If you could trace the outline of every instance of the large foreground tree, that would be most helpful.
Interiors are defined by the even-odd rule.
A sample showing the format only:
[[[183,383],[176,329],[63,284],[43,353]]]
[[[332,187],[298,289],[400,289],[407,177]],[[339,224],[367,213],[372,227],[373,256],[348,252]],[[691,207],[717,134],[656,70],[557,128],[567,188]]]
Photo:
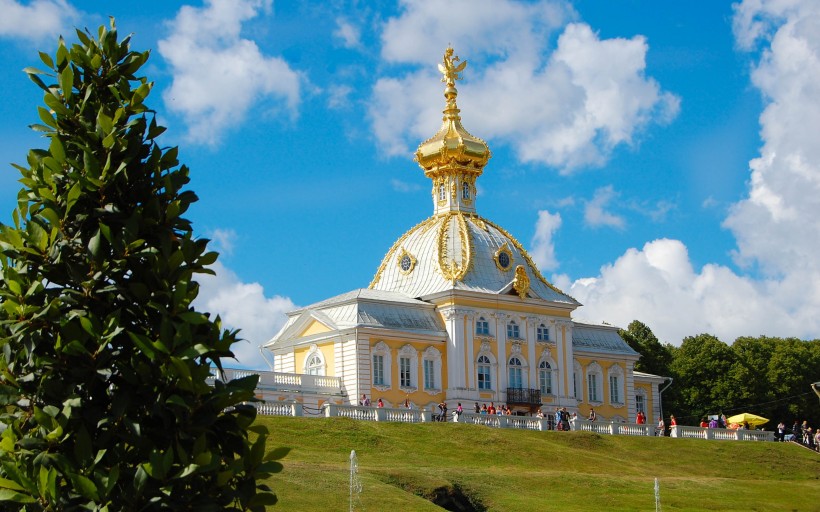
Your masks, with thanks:
[[[254,427],[255,409],[242,403],[253,399],[256,377],[224,383],[210,380],[236,340],[236,333],[223,330],[219,322],[191,307],[199,288],[193,277],[218,257],[207,249],[207,240],[194,238],[190,222],[181,217],[197,197],[184,187],[189,181],[187,167],[178,165],[176,148],[162,149],[155,140],[164,131],[144,102],[153,84],[138,74],[149,53],[130,51],[129,37],[119,42],[113,21],[109,30],[101,26],[97,36],[78,30],[79,43],[68,48],[61,38],[55,57],[40,53],[47,72],[30,68],[25,71],[44,92],[45,107],[38,108],[42,124],[33,126],[47,137],[48,148],[29,151],[26,166],[18,166],[23,186],[10,224],[0,226],[0,299],[0,421],[5,427],[0,440],[0,501],[24,510],[200,510],[263,509],[277,498],[259,480],[282,467],[264,455],[265,431]]]

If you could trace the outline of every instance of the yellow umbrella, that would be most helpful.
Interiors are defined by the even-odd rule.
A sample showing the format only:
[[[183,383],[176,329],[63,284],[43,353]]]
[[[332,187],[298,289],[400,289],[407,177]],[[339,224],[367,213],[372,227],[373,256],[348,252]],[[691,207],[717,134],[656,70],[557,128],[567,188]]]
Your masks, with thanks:
[[[727,418],[727,423],[731,424],[736,423],[741,425],[748,422],[748,425],[753,427],[765,424],[770,420],[753,414],[747,413],[741,413]]]

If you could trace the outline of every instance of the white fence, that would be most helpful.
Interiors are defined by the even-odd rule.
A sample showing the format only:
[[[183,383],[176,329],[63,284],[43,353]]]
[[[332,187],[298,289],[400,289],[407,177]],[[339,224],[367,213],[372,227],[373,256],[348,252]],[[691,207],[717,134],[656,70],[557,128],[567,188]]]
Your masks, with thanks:
[[[774,441],[774,432],[770,431],[738,429],[740,430],[722,429],[716,429],[678,425],[670,428],[670,436],[677,438],[692,438],[714,440],[736,440],[740,441],[744,440],[755,441]]]
[[[364,421],[379,421],[411,423],[426,423],[434,421],[439,417],[431,411],[414,409],[369,407],[327,403],[321,406],[325,417],[342,417]],[[464,412],[457,419],[452,411],[448,416],[448,421],[499,428],[545,431],[549,429],[551,423],[548,419],[526,416],[489,415]],[[774,441],[774,433],[766,431],[717,429],[683,426],[674,426],[670,429],[672,438],[694,438],[710,440],[755,441]],[[577,418],[570,421],[570,429],[576,431],[585,431],[608,435],[653,436],[657,434],[654,425],[624,423],[594,422]],[[273,402],[255,403],[259,414],[275,416],[302,416],[303,412],[301,403],[289,401],[290,402]]]
[[[277,372],[230,369],[225,369],[223,379],[228,381],[258,374],[259,378],[256,391],[264,393],[268,391],[291,392],[296,392],[308,394],[333,395],[342,395],[342,383],[340,377],[334,377]],[[212,376],[211,380],[216,379]]]

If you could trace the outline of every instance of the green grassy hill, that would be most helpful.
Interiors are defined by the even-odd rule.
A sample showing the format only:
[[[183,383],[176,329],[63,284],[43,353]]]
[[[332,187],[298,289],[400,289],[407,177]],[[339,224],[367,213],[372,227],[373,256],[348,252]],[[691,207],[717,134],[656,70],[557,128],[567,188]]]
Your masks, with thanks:
[[[820,511],[820,455],[789,443],[740,442],[610,436],[581,432],[538,432],[505,430],[455,423],[408,424],[355,421],[342,418],[298,418],[260,417],[260,421],[271,429],[269,448],[290,447],[291,451],[283,461],[285,469],[268,482],[280,498],[275,510],[331,512],[348,510],[350,450],[356,450],[363,489],[355,510],[376,511],[444,511],[430,500],[451,501],[446,510],[528,511],[543,510],[574,511],[655,511],[654,478],[660,481],[661,504],[664,511]]]

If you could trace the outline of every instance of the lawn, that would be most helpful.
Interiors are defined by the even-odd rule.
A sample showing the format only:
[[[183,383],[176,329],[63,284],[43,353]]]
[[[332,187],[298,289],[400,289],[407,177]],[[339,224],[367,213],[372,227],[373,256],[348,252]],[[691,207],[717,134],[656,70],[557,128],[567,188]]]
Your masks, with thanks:
[[[349,510],[350,451],[356,450],[362,489],[354,509],[368,511],[406,511],[445,510],[430,500],[449,501],[446,510],[529,511],[541,509],[568,511],[577,510],[638,511],[655,510],[654,479],[658,477],[663,511],[820,511],[820,456],[796,445],[779,443],[714,441],[601,435],[585,432],[542,432],[494,429],[480,426],[452,423],[405,424],[356,421],[343,418],[301,418],[259,417],[271,432],[269,448],[288,447],[292,450],[283,461],[285,470],[268,481],[279,497],[279,504],[274,509],[324,512]]]

